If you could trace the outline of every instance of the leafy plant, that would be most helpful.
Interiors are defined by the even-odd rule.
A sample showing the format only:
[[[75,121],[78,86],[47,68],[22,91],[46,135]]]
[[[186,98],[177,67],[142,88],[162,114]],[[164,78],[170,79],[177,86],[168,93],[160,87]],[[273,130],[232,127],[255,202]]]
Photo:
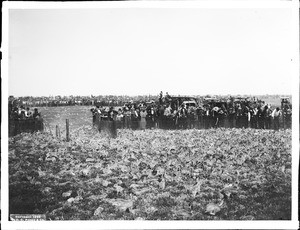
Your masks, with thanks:
[[[118,130],[118,137],[113,140],[87,125],[72,131],[70,143],[55,137],[49,133],[20,134],[9,139],[9,169],[10,213],[46,213],[49,220],[121,219],[132,220],[136,219],[199,220],[213,220],[217,219],[228,220],[266,220],[291,219],[291,130],[281,130],[277,132],[270,130],[240,129],[182,130],[148,130],[144,131]],[[205,213],[205,206],[212,202],[217,204],[221,198],[226,200],[215,217]]]

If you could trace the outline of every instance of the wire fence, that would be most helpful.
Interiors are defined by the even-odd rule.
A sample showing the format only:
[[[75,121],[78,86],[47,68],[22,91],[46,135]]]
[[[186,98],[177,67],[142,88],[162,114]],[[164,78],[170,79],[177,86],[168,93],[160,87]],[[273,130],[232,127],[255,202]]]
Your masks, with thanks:
[[[31,133],[38,131],[44,131],[44,124],[43,119],[40,119],[29,118],[25,119],[10,119],[9,122],[9,135],[10,137],[24,132]]]
[[[141,118],[133,116],[124,116],[118,119],[116,117],[110,118],[98,114],[93,115],[93,126],[97,128],[101,132],[105,132],[112,137],[117,137],[117,129],[130,129],[134,130],[157,129],[194,129],[225,128],[243,128],[266,129],[274,129],[274,130],[291,128],[291,118],[287,118],[283,116],[276,118],[269,117],[268,119],[263,118],[249,119],[246,117],[235,117],[225,116],[227,117],[218,116],[214,117],[208,116],[181,117],[163,116]],[[42,118],[38,119],[31,118],[27,119],[9,119],[9,136],[14,136],[23,132],[27,132],[32,133],[38,131],[48,131],[52,132],[50,125],[45,122]],[[60,133],[59,127],[56,127],[56,134]]]
[[[114,118],[109,118],[98,114],[93,115],[93,125],[97,127],[100,132],[104,131],[109,133],[112,137],[116,137],[117,129],[130,129],[134,130],[157,129],[166,129],[170,130],[177,129],[199,129],[222,128],[242,128],[265,129],[272,129],[276,130],[283,129],[287,129],[291,128],[291,119],[288,119],[283,116],[279,117],[271,118],[273,117],[265,118],[249,119],[245,116],[237,117],[232,117],[228,116],[226,117],[218,116],[214,117],[210,116],[181,117],[164,116],[152,117],[144,119],[138,117],[130,116],[124,116],[120,119]]]

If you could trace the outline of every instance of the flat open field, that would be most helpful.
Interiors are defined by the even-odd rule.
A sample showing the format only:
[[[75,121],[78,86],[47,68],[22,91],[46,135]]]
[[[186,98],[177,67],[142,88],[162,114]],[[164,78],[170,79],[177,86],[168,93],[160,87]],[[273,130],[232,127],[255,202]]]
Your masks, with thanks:
[[[22,134],[9,139],[9,168],[10,214],[31,213],[46,214],[48,220],[83,220],[88,219],[117,220],[121,219],[132,220],[138,219],[146,220],[291,220],[291,130],[281,130],[276,132],[271,130],[236,129],[185,130],[149,130],[143,131],[119,130],[117,139],[110,139],[89,125],[76,129],[72,129],[70,142],[59,139],[48,133]],[[207,210],[207,205],[212,202],[216,204],[215,211]]]
[[[281,100],[280,96],[276,97],[277,96],[261,96],[258,98],[262,100],[266,103],[271,105],[273,109],[277,107],[281,108]]]
[[[39,111],[40,111],[43,117],[45,125],[45,127],[48,132],[49,128],[51,132],[55,133],[55,125],[59,125],[61,132],[64,132],[66,124],[66,119],[69,119],[70,125],[70,129],[76,129],[83,126],[88,126],[88,125],[92,126],[92,114],[90,110],[93,106],[64,106],[60,107],[39,107]]]

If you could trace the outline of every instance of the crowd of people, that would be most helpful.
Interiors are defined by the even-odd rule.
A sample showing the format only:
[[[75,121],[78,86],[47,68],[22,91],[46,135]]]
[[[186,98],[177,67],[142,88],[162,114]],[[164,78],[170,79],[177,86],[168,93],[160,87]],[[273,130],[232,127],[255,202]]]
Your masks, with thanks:
[[[158,95],[148,95],[130,96],[122,95],[124,96],[110,95],[101,95],[95,96],[92,95],[88,96],[62,96],[40,97],[17,97],[9,96],[9,103],[13,104],[13,106],[20,105],[24,105],[25,107],[29,106],[30,107],[40,107],[45,106],[50,107],[65,106],[69,106],[82,105],[89,106],[99,104],[102,106],[121,106],[128,101],[146,101],[151,99],[154,100],[158,100]]]
[[[9,117],[10,119],[19,120],[31,119],[32,118],[37,119],[41,118],[41,114],[39,113],[37,108],[36,108],[32,111],[29,107],[19,106],[21,107],[17,107],[11,108],[9,110]]]
[[[172,106],[168,103],[164,104],[152,102],[148,104],[144,103],[138,104],[128,104],[122,107],[117,108],[111,107],[108,108],[97,106],[91,110],[93,114],[93,124],[97,124],[97,122],[105,120],[115,121],[117,128],[144,129],[160,128],[161,129],[188,129],[190,128],[205,129],[221,127],[230,128],[243,128],[270,129],[288,128],[291,124],[291,117],[285,118],[285,128],[282,124],[283,114],[279,107],[272,109],[270,105],[265,104],[265,105],[258,104],[250,106],[244,103],[239,103],[231,104],[225,103],[216,105],[213,103],[197,107],[182,104],[181,106]]]

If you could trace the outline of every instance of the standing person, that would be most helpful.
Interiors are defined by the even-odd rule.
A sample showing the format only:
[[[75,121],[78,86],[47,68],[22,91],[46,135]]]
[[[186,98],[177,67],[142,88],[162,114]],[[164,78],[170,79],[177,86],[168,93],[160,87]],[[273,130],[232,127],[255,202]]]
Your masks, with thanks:
[[[146,128],[146,121],[147,113],[144,107],[142,107],[142,109],[140,113],[140,120],[141,118],[140,123],[140,128],[143,130],[147,129]]]
[[[179,111],[179,127],[183,129],[186,129],[187,127],[187,110],[185,106],[183,105],[181,105],[181,109]]]
[[[236,114],[236,128],[241,128],[242,126],[242,117],[243,113],[242,112],[242,108],[240,104],[237,105]]]
[[[19,117],[22,121],[23,120],[26,118],[26,111],[24,107],[25,106],[21,106],[19,109]]]
[[[166,109],[164,111],[164,116],[170,116],[172,114],[172,110],[170,105],[168,105]]]
[[[263,106],[262,110],[263,122],[263,127],[267,129],[267,121],[266,123],[267,115],[267,106],[265,106],[267,105]]]
[[[136,120],[136,126],[137,124],[136,128],[138,129],[141,129],[141,121],[140,112],[139,108],[136,108],[135,111],[134,115]]]
[[[200,128],[202,124],[202,109],[199,107],[198,106],[195,110],[195,128],[200,129]]]
[[[137,119],[136,112],[134,106],[132,106],[130,111],[131,113],[131,128],[133,129],[137,129],[137,125],[138,127],[137,123]]]
[[[164,127],[168,129],[170,128],[171,121],[172,117],[171,118],[172,112],[171,105],[168,105],[166,109],[164,111],[164,115],[163,113],[164,117]]]
[[[25,121],[26,117],[26,111],[24,107],[25,106],[21,106],[21,108],[19,108],[19,126],[21,133],[26,127]]]
[[[187,128],[190,129],[192,125],[191,126],[192,121],[191,123],[192,118],[192,114],[191,107],[188,105],[186,105],[187,115]]]
[[[208,129],[209,127],[209,114],[210,114],[209,110],[209,106],[207,104],[204,108],[203,114],[203,118],[204,126],[203,124],[204,129]]]
[[[35,131],[39,130],[43,130],[43,124],[41,116],[41,113],[39,113],[37,107],[36,109],[35,107],[34,112],[32,116],[34,119],[34,129]]]
[[[31,112],[29,107],[27,107],[26,110],[25,114],[26,118],[28,118],[32,117],[32,112]]]
[[[29,131],[34,132],[35,125],[34,124],[34,119],[31,118],[33,118],[32,116],[32,112],[31,112],[29,107],[27,107],[25,113],[25,119],[27,120],[24,125],[25,125],[25,129],[27,130],[31,130]]]
[[[124,115],[123,114],[121,108],[119,108],[118,113],[116,117],[117,128],[123,128]]]
[[[257,127],[258,117],[257,116],[258,110],[255,106],[251,111],[251,128],[257,129]]]
[[[281,115],[281,112],[278,106],[272,113],[273,120],[274,124],[274,130],[279,130],[280,125],[279,123],[279,119]]]
[[[220,108],[216,106],[215,107],[214,106],[212,110],[213,124],[213,128],[215,128],[219,127],[219,119],[220,113],[219,115]]]
[[[93,118],[93,126],[94,126],[96,125],[98,120],[99,120],[100,117],[99,117],[101,113],[101,111],[99,107],[100,106],[96,106],[96,108],[92,108],[91,110]]]
[[[16,107],[14,107],[12,112],[10,118],[17,121],[18,119],[18,108]]]
[[[163,120],[164,116],[164,111],[165,109],[163,105],[160,105],[158,109],[158,128],[162,129],[163,127],[164,129],[164,124],[163,124],[164,122],[164,118]]]
[[[108,119],[109,121],[113,121],[114,119],[114,112],[113,107],[110,107],[109,111],[108,112]]]
[[[272,112],[268,105],[266,105],[265,108],[265,128],[267,129],[271,129]]]
[[[248,111],[249,111],[248,107],[244,104],[242,106],[242,128],[247,128],[248,126]]]
[[[234,105],[230,105],[228,113],[228,118],[229,128],[234,128],[234,124],[235,110]]]
[[[40,117],[40,113],[39,113],[37,108],[34,109],[33,118],[39,118]]]
[[[165,102],[168,103],[172,102],[171,101],[171,97],[168,93],[167,91],[165,97]]]
[[[173,127],[176,129],[178,129],[178,117],[179,113],[178,113],[177,109],[178,108],[174,109],[172,114],[173,120]]]
[[[198,119],[197,118],[196,111],[195,107],[191,106],[189,106],[188,109],[188,126],[191,130],[191,128],[195,128],[195,125]]]
[[[252,114],[253,112],[251,108],[249,106],[248,111],[248,128],[251,128],[252,126],[251,124],[252,120],[251,122]]]
[[[219,118],[219,127],[225,127],[225,118],[227,114],[226,113],[226,108],[224,108],[223,105],[219,111],[218,110]]]
[[[153,105],[152,109],[151,107],[151,111],[154,127],[154,128],[158,128],[158,124],[159,114],[158,109],[156,105]]]
[[[264,119],[263,112],[260,106],[258,108],[257,114],[258,128],[260,129],[264,129]]]
[[[146,116],[146,129],[151,129],[153,127],[152,118],[151,110],[151,106],[147,106],[146,111],[147,115]]]
[[[131,128],[131,112],[128,107],[125,107],[124,115],[125,125],[124,123],[125,128]]]

